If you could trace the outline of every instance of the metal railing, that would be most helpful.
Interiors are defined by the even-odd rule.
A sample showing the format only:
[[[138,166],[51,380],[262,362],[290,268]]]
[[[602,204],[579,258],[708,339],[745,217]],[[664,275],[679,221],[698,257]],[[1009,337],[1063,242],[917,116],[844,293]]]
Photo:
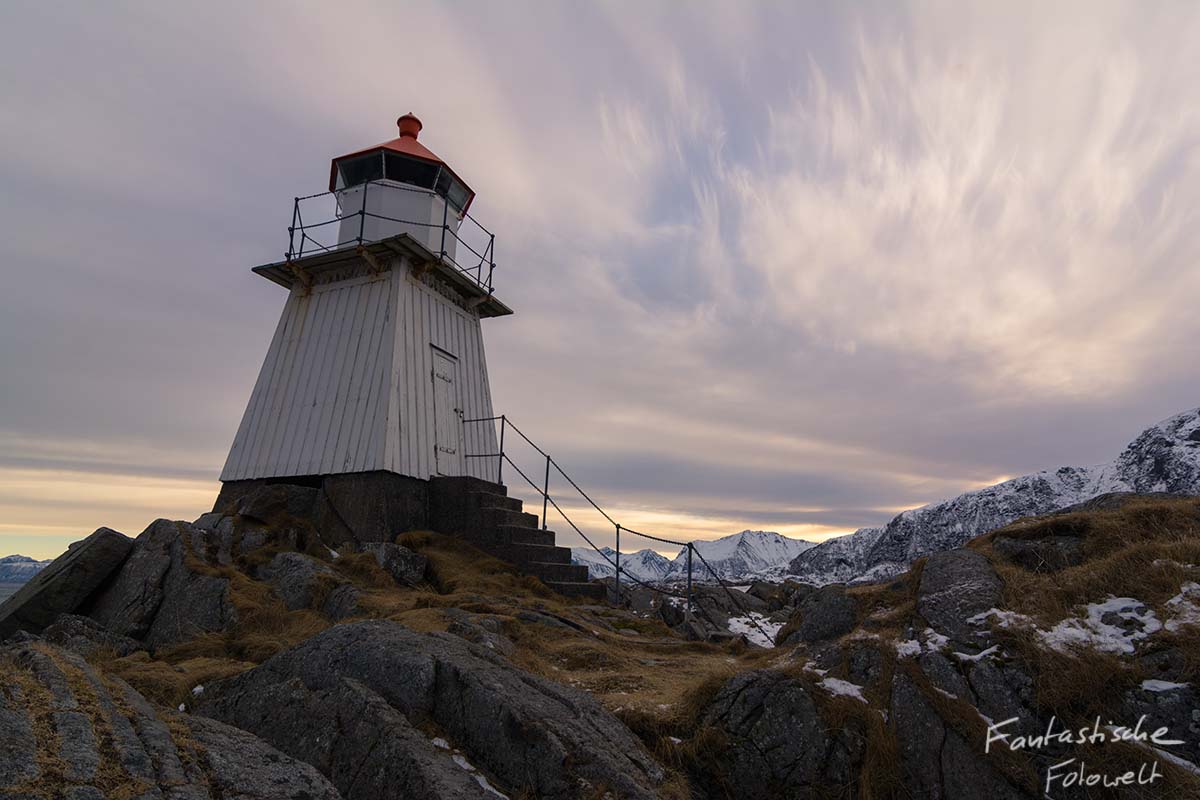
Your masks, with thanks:
[[[685,600],[687,619],[697,609],[712,623],[706,611],[696,603],[693,590],[693,559],[698,558],[701,564],[716,581],[746,618],[768,642],[774,640],[758,623],[721,576],[707,561],[693,542],[679,541],[635,530],[619,523],[594,501],[557,462],[504,415],[464,420],[462,424],[493,424],[499,421],[498,453],[464,454],[466,458],[497,459],[497,482],[503,485],[504,464],[508,464],[542,500],[541,529],[546,531],[548,508],[552,507],[587,545],[602,556],[614,570],[616,597],[619,603],[622,574],[633,583],[657,593]],[[665,588],[648,584],[622,569],[620,544],[622,533],[665,544],[686,548],[686,593],[682,595]],[[607,521],[615,529],[616,545],[613,559],[604,553],[567,514],[551,494],[551,476],[552,470],[562,477],[578,495]],[[505,436],[507,429],[513,431],[544,459],[544,468],[540,487],[511,457],[505,447]]]
[[[439,230],[440,252],[434,253],[440,260],[471,280],[490,294],[493,290],[495,235],[467,212],[450,214],[451,202],[433,190],[377,180],[362,184],[361,208],[345,214],[340,201],[341,194],[347,190],[326,192],[295,198],[286,259],[290,261],[317,253],[331,252],[353,245],[359,246],[388,237],[370,238],[367,234],[367,219],[379,220],[427,230]],[[368,211],[367,198],[380,191],[417,193],[442,200],[443,217],[440,223],[396,218]],[[352,236],[342,239],[342,222],[358,217],[358,226],[351,225]]]

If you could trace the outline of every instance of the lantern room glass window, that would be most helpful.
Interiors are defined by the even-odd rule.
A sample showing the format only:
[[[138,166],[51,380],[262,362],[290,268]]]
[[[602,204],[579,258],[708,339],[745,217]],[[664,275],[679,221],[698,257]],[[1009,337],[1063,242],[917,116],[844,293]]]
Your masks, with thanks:
[[[379,152],[374,153],[338,162],[338,181],[337,188],[341,189],[381,179],[383,178],[383,161]]]
[[[372,153],[338,161],[336,186],[339,190],[386,178],[393,181],[433,191],[448,201],[449,205],[462,215],[471,197],[469,190],[449,170],[438,164],[391,152],[377,151]]]
[[[385,154],[387,179],[428,189],[433,190],[437,181],[439,165],[390,152]]]

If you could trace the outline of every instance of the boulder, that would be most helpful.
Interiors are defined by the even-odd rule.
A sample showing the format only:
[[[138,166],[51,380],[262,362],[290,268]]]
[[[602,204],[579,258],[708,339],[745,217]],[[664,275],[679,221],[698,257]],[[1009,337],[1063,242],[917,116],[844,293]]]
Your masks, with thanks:
[[[777,640],[777,646],[793,645],[802,642],[810,643],[834,639],[849,632],[856,626],[857,608],[854,600],[841,585],[824,586],[810,594],[794,613],[786,626],[780,630]]]
[[[999,606],[1002,601],[1003,584],[984,555],[972,550],[961,549],[938,553],[929,556],[922,571],[917,596],[917,612],[936,630],[959,642],[971,642],[977,630],[967,622],[969,618]]]
[[[393,578],[398,584],[415,586],[424,581],[428,562],[427,558],[406,547],[390,542],[365,542],[357,547],[360,552],[369,553],[374,556],[379,566]]]
[[[270,584],[289,610],[317,608],[335,621],[357,613],[359,592],[355,587],[339,577],[333,569],[315,558],[297,552],[282,552],[274,556],[271,561],[258,570],[258,577]]]
[[[46,797],[81,798],[130,797],[187,800],[216,797],[244,800],[340,800],[337,790],[312,766],[294,760],[251,735],[213,720],[155,710],[145,698],[116,677],[102,675],[76,654],[42,642],[9,645],[0,650],[0,672],[13,679],[0,684],[0,797]]]
[[[135,542],[122,534],[107,528],[100,528],[84,540],[72,544],[67,551],[38,573],[0,606],[0,641],[19,630],[37,633],[55,620],[59,614],[74,612],[125,560]]]
[[[46,641],[85,658],[101,652],[111,652],[119,658],[145,648],[142,644],[134,639],[113,633],[88,617],[70,614],[62,614],[48,627],[42,632],[42,638]]]
[[[993,756],[985,755],[975,742],[968,742],[959,733],[947,726],[914,681],[904,671],[897,671],[893,679],[889,719],[896,733],[904,781],[909,796],[942,800],[951,800],[962,797],[985,797],[997,800],[1030,800],[1038,796],[1012,784],[992,763]]]
[[[706,759],[698,782],[711,786],[710,796],[734,796],[748,800],[783,797],[811,797],[827,791],[830,796],[854,796],[851,790],[866,745],[861,723],[851,720],[834,728],[821,718],[815,701],[801,681],[772,670],[760,670],[738,674],[725,684],[706,709],[700,723],[701,734],[715,735],[721,744],[719,758]]]
[[[445,633],[419,634],[396,622],[377,620],[337,625],[278,655],[254,669],[208,688],[201,700],[200,712],[258,734],[295,757],[312,756],[349,799],[387,796],[394,788],[394,772],[356,768],[373,747],[388,748],[393,736],[399,736],[406,754],[388,760],[393,769],[423,781],[449,780],[442,771],[443,760],[434,759],[409,736],[402,720],[434,726],[453,748],[503,790],[547,798],[572,798],[607,792],[623,798],[652,798],[665,775],[631,732],[587,694],[524,672],[490,650]],[[362,733],[343,748],[312,741],[337,728],[339,703],[325,698],[348,698],[356,692]],[[291,691],[311,713],[288,714],[289,725],[274,724],[281,705],[259,701],[266,696],[280,697]]]
[[[992,541],[993,549],[1014,563],[1030,571],[1043,573],[1055,572],[1071,566],[1077,566],[1083,562],[1082,540],[1078,537],[1053,535],[1034,539],[997,536]]]
[[[87,609],[87,615],[115,634],[141,640],[151,649],[187,640],[202,632],[226,630],[237,622],[237,612],[230,598],[229,579],[219,575],[205,560],[214,541],[209,532],[186,523],[160,519],[151,524],[136,540],[128,558],[111,583],[96,596]]]

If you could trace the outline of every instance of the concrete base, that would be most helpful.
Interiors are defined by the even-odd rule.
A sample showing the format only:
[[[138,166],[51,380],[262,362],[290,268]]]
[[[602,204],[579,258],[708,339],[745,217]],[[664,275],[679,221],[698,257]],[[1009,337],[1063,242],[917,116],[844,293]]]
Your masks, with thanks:
[[[348,541],[392,541],[400,532],[433,528],[429,510],[429,482],[384,471],[332,475],[259,479],[224,482],[213,511],[225,511],[251,491],[266,485],[286,484],[314,488],[318,493],[310,516],[323,541],[334,543]]]

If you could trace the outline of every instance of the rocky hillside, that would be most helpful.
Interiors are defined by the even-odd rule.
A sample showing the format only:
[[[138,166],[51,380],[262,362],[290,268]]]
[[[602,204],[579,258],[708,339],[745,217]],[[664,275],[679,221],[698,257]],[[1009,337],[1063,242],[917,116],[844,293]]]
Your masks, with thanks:
[[[1200,409],[1192,409],[1144,430],[1114,461],[1094,467],[1067,467],[1026,475],[944,501],[901,513],[883,527],[861,529],[849,536],[832,539],[793,558],[785,573],[798,580],[814,584],[885,579],[904,571],[918,557],[958,547],[974,537],[1023,517],[1047,513],[1111,492],[1200,494]]]
[[[43,568],[50,564],[51,560],[38,561],[24,555],[11,555],[0,558],[0,584],[20,584],[28,581]]]
[[[696,542],[694,546],[707,565],[698,557],[693,558],[693,581],[715,582],[712,572],[724,580],[738,583],[752,580],[761,575],[778,572],[800,554],[817,545],[806,541],[787,537],[775,532],[747,530],[714,540]],[[646,549],[631,553],[622,553],[622,571],[641,581],[652,583],[683,582],[687,576],[687,549],[683,548],[671,561],[655,551]],[[572,548],[572,562],[588,566],[591,578],[612,577],[615,571],[613,566],[615,551],[608,547],[597,551],[588,548]]]
[[[134,540],[103,528],[56,560],[0,610],[0,796],[28,798],[345,798],[697,798],[1038,798],[1067,762],[1108,777],[1141,770],[1148,783],[1086,797],[1195,797],[1200,790],[1200,700],[1195,683],[1200,656],[1200,500],[1110,497],[1069,513],[1026,520],[919,563],[888,583],[854,587],[756,583],[746,594],[703,586],[692,614],[679,598],[628,586],[618,606],[563,598],[457,538],[432,532],[378,533],[379,540],[324,541],[311,521],[312,491],[276,485],[193,522],[158,520]],[[1098,716],[1107,740],[1020,749],[1013,736],[1088,725]],[[1156,741],[1124,738],[1106,726],[1136,726],[1167,729]],[[1050,797],[1084,796],[1050,784]],[[777,646],[762,640],[767,622]]]

